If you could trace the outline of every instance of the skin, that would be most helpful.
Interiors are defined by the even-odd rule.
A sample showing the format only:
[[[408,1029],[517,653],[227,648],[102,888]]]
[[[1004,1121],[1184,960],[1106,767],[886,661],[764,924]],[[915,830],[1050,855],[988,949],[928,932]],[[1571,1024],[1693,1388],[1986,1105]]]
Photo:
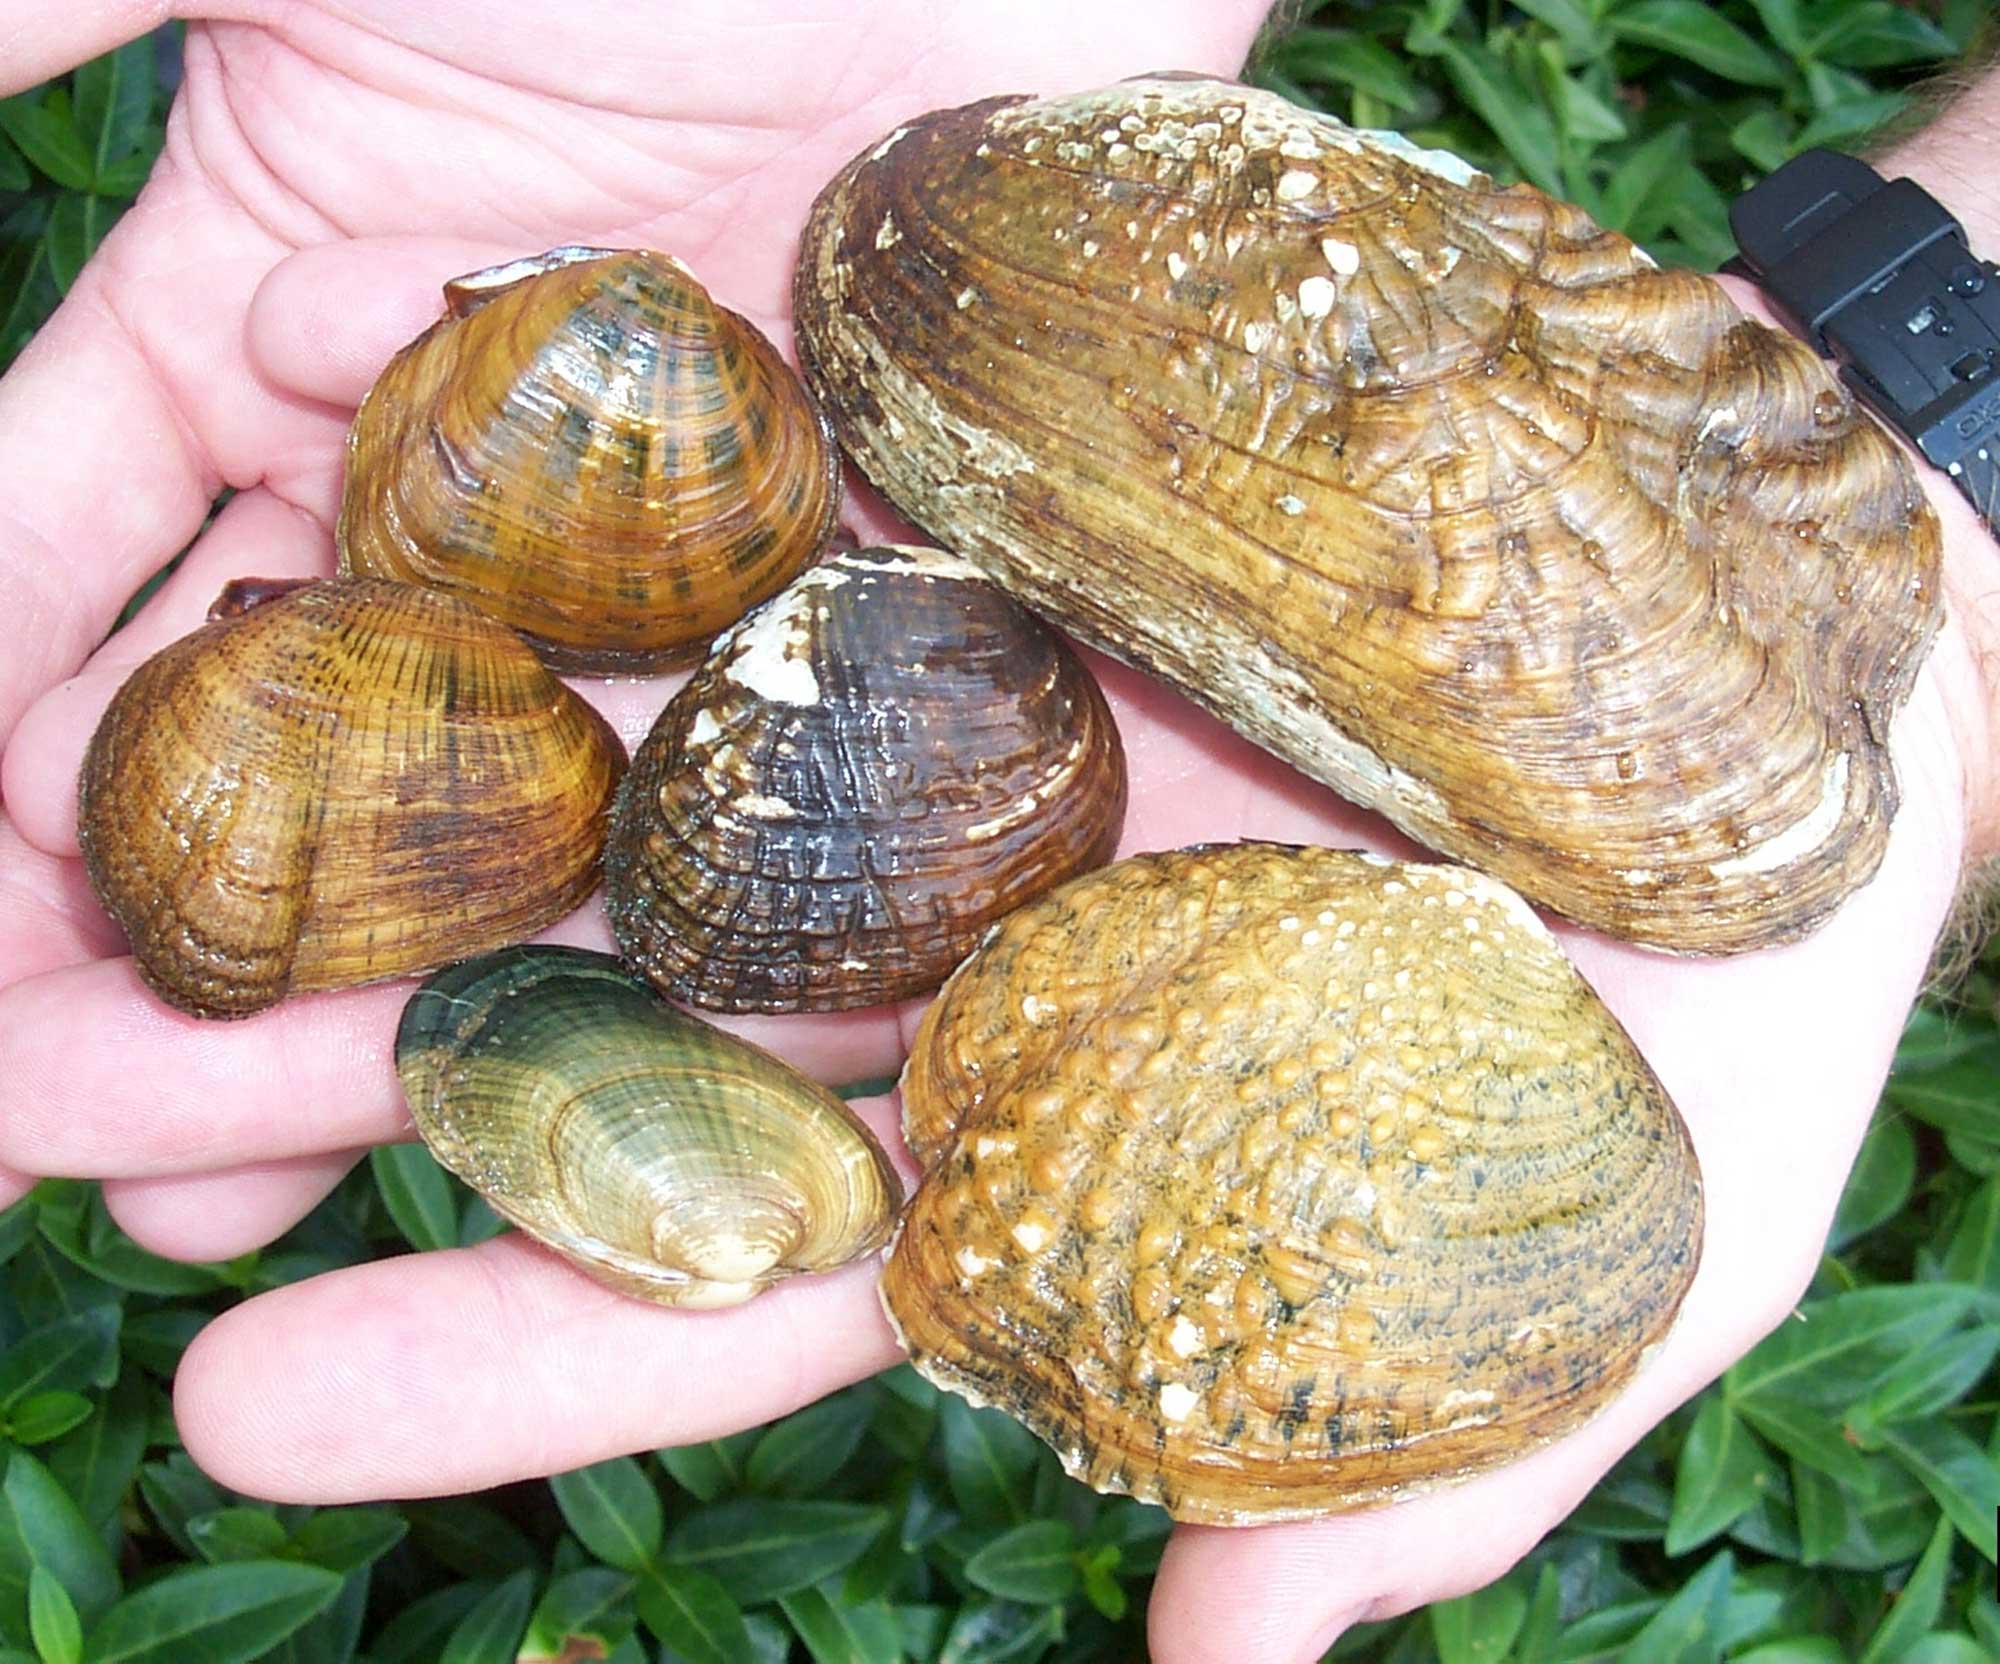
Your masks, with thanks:
[[[302,999],[243,1024],[196,1024],[147,997],[87,890],[76,855],[72,785],[84,742],[113,689],[136,661],[193,626],[227,576],[327,572],[345,424],[381,363],[436,315],[443,278],[559,242],[647,244],[672,251],[784,343],[791,240],[818,185],[902,118],[997,91],[1077,88],[1168,64],[1228,73],[1241,61],[1262,9],[1245,3],[1018,6],[999,30],[983,7],[888,0],[868,8],[679,3],[642,28],[632,6],[580,0],[554,31],[530,0],[254,0],[189,28],[186,79],[154,179],[0,389],[0,741],[0,1203],[48,1173],[97,1177],[120,1224],[159,1253],[212,1260],[264,1244],[309,1210],[369,1144],[411,1136],[387,1055],[406,984]],[[1579,1434],[1476,1482],[1368,1513],[1259,1531],[1177,1530],[1151,1601],[1152,1652],[1164,1664],[1313,1657],[1345,1627],[1478,1587],[1523,1555],[1642,1434],[1782,1320],[1802,1292],[1962,866],[1996,849],[1989,738],[2000,553],[1937,475],[1928,476],[1946,531],[1952,618],[1894,734],[1905,799],[1881,874],[1808,943],[1724,962],[1678,962],[1568,930],[1565,941],[1682,1106],[1707,1174],[1704,1267],[1672,1337],[1631,1391]],[[668,1314],[607,1294],[537,1249],[507,1240],[341,1271],[249,1301],[209,1326],[185,1356],[175,1405],[190,1453],[218,1480],[256,1495],[316,1502],[454,1492],[764,1422],[895,1360],[864,1265],[717,1314]],[[1134,793],[1125,851],[1247,836],[1408,850],[1399,838],[1126,670],[1101,665],[1131,755]],[[164,19],[163,5],[32,0],[0,25],[0,92],[32,84]],[[1988,85],[1897,159],[2000,249],[2000,207],[1975,160],[2000,134],[2000,89]],[[912,1031],[916,1010],[738,1025],[830,1081],[889,1072]],[[239,494],[136,623],[97,650],[125,597],[191,536],[223,484]],[[630,741],[641,736],[671,683],[581,683]],[[590,908],[553,936],[608,946]],[[849,519],[878,535],[894,522],[862,503]],[[866,1106],[878,1130],[893,1132],[892,1102]]]

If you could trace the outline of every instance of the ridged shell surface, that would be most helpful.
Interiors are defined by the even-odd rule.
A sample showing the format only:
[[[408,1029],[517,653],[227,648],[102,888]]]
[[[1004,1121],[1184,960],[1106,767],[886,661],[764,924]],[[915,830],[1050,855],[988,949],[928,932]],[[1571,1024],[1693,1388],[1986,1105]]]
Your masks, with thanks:
[[[924,1017],[902,1080],[906,1139],[925,1169],[884,1271],[883,1299],[919,1369],[939,1384],[1018,1416],[1089,1485],[1164,1504],[1177,1519],[1230,1524],[1303,1517],[1379,1503],[1510,1460],[1583,1423],[1619,1391],[1666,1331],[1697,1267],[1702,1223],[1701,1183],[1690,1140],[1671,1103],[1628,1039],[1517,894],[1466,868],[1394,864],[1352,853],[1248,844],[1134,857],[1085,876],[1015,914],[959,970]]]
[[[834,554],[717,642],[708,660],[661,714],[620,791],[606,858],[608,912],[623,953],[672,998],[727,1011],[829,1010],[879,1004],[936,988],[996,918],[1112,855],[1122,824],[1127,790],[1122,746],[1096,680],[1064,641],[973,568],[936,550],[887,546]]]
[[[397,1067],[418,1129],[440,1161],[486,1197],[501,1214],[599,1280],[625,1293],[671,1306],[708,1307],[739,1304],[785,1276],[833,1268],[882,1246],[901,1198],[899,1185],[879,1144],[839,1098],[761,1050],[668,1006],[609,957],[570,948],[509,949],[438,973],[411,997],[397,1035]]]
[[[1155,78],[1062,98],[993,100],[912,121],[859,158],[820,197],[803,238],[795,301],[801,354],[849,452],[901,511],[1064,628],[1161,676],[1260,743],[1414,834],[1574,918],[1638,942],[1684,951],[1731,952],[1805,934],[1877,867],[1898,796],[1885,742],[1940,618],[1937,527],[1909,465],[1804,345],[1744,318],[1710,279],[1657,269],[1632,243],[1526,186],[1502,190],[1458,161],[1228,83]]]
[[[606,723],[539,662],[517,635],[464,603],[411,586],[368,579],[339,579],[300,586],[208,624],[145,661],[116,693],[86,751],[79,787],[79,836],[94,891],[130,939],[140,975],[166,1002],[201,1016],[244,1016],[297,992],[349,986],[422,971],[530,936],[581,903],[593,889],[624,749]]]
[[[748,321],[719,306],[680,263],[658,253],[569,248],[468,276],[446,287],[448,315],[395,357],[365,399],[351,429],[338,539],[344,571],[411,580],[464,596],[521,631],[557,669],[638,673],[694,658],[712,635],[788,582],[831,534],[838,495],[838,464],[826,420],[773,347]]]

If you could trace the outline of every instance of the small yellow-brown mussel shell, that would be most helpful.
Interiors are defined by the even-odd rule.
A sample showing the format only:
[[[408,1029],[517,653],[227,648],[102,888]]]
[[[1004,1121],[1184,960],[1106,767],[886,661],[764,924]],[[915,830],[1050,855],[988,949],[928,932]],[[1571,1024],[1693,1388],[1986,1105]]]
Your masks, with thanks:
[[[599,1280],[627,1294],[673,1306],[710,1307],[740,1303],[787,1275],[833,1268],[882,1246],[901,1198],[898,1181],[877,1141],[839,1098],[765,1052],[669,1006],[608,956],[568,948],[514,948],[447,969],[425,982],[405,1008],[396,1044],[397,1069],[419,1131],[440,1161],[486,1197],[501,1214]]]
[[[655,252],[565,248],[459,279],[446,286],[447,316],[394,358],[363,402],[349,434],[347,478],[337,534],[343,570],[420,582],[467,598],[521,631],[556,669],[644,673],[693,657],[715,632],[785,584],[831,534],[838,497],[838,461],[826,419],[769,342],[745,319],[719,306],[681,264]]]
[[[720,639],[700,670],[662,712],[619,792],[606,858],[607,911],[624,955],[672,998],[726,1011],[834,1010],[884,1003],[935,989],[998,917],[1113,854],[1124,818],[1126,778],[1122,746],[1097,682],[1066,642],[973,568],[935,549],[884,547],[835,553]]]
[[[367,578],[246,587],[220,601],[210,623],[145,661],[114,696],[86,751],[79,787],[79,838],[95,894],[129,937],[142,979],[168,1003],[200,1016],[243,1017],[297,992],[344,987],[409,974],[528,937],[580,904],[593,888],[624,750],[606,722],[548,671],[516,634],[464,603],[411,586]]]
[[[904,1131],[925,1172],[884,1272],[883,1300],[920,1370],[939,1384],[1017,1415],[1087,1484],[1161,1503],[1182,1520],[1234,1524],[1303,1517],[1374,1504],[1504,1463],[1583,1423],[1619,1391],[1666,1331],[1696,1269],[1703,1218],[1699,1169],[1680,1117],[1634,1047],[1518,895],[1464,868],[1396,864],[1345,852],[1251,844],[1134,857],[1079,879],[1010,917],[962,966],[924,1017],[903,1077]]]
[[[1898,797],[1887,739],[1941,616],[1938,529],[1910,465],[1804,345],[1744,317],[1711,279],[1660,269],[1630,242],[1527,186],[1504,189],[1458,161],[1225,82],[1153,78],[1060,98],[994,100],[913,120],[865,153],[822,193],[802,240],[795,304],[802,358],[851,455],[905,515],[1074,635],[1158,674],[1253,739],[1434,847],[1577,919],[1634,941],[1690,952],[1732,952],[1802,936],[1877,869]]]

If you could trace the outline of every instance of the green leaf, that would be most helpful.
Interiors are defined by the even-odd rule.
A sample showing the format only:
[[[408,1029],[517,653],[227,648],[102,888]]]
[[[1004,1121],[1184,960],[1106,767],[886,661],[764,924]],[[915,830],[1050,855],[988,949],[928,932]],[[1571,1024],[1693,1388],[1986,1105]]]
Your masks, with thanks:
[[[1510,1575],[1464,1596],[1431,1605],[1429,1612],[1432,1633],[1442,1664],[1496,1664],[1507,1657],[1527,1619],[1529,1600],[1521,1577]]]
[[[855,1503],[742,1499],[700,1508],[677,1524],[667,1543],[667,1558],[674,1564],[699,1569],[712,1575],[741,1606],[755,1605],[822,1581],[860,1556],[889,1519],[883,1508]]]
[[[1825,1637],[1790,1636],[1771,1641],[1735,1656],[1732,1664],[1850,1664],[1851,1654],[1838,1642]]]
[[[1664,1541],[1666,1554],[1681,1555],[1722,1533],[1756,1503],[1771,1485],[1771,1462],[1755,1436],[1733,1412],[1722,1394],[1704,1396],[1677,1463],[1673,1504]]]
[[[1907,1122],[1899,1116],[1878,1117],[1867,1136],[1843,1192],[1825,1247],[1831,1254],[1897,1215],[1908,1201],[1916,1170],[1916,1144]]]
[[[124,1374],[89,1419],[44,1453],[49,1470],[92,1523],[101,1528],[111,1522],[133,1484],[144,1452],[151,1395],[145,1382],[135,1371]]]
[[[171,1379],[186,1348],[207,1322],[207,1314],[199,1309],[167,1306],[151,1311],[128,1314],[121,1335],[121,1345],[126,1361],[165,1379]]]
[[[1729,1370],[1724,1383],[1734,1405],[1746,1412],[1751,1401],[1779,1395],[1818,1408],[1840,1409],[1871,1388],[1877,1376],[1910,1351],[1931,1344],[1958,1323],[1972,1302],[1973,1291],[1947,1283],[1862,1289],[1809,1303]]]
[[[282,1561],[253,1561],[176,1569],[118,1602],[88,1634],[89,1664],[179,1664],[183,1660],[212,1664],[250,1664],[332,1604],[341,1590],[341,1578],[323,1569]]]
[[[404,1513],[417,1544],[452,1568],[473,1578],[499,1577],[539,1564],[539,1554],[520,1529],[487,1505],[463,1498],[404,1507]]]
[[[1721,1657],[1722,1634],[1734,1567],[1733,1557],[1726,1549],[1712,1557],[1644,1626],[1618,1656],[1621,1664],[1712,1664]]]
[[[1766,108],[1755,111],[1730,129],[1730,142],[1735,149],[1761,171],[1774,171],[1794,154],[1796,123],[1779,109]],[[1843,1236],[1843,1223],[1837,1214],[1831,1240],[1843,1240],[1859,1231],[1849,1229]],[[1901,1125],[1900,1121],[1878,1123],[1882,1126]],[[1914,1158],[1914,1143],[1904,1134]]]
[[[33,91],[0,100],[0,127],[32,165],[56,183],[74,191],[88,191],[92,183],[91,159],[75,127],[67,96],[60,87],[52,87],[38,97]]]
[[[965,1562],[964,1574],[968,1581],[995,1595],[1035,1606],[1062,1601],[1079,1590],[1081,1576],[1076,1561],[1078,1545],[1074,1530],[1064,1521],[1036,1519],[995,1536]]]
[[[228,1563],[283,1558],[290,1552],[290,1537],[281,1522],[268,1509],[252,1506],[233,1506],[194,1516],[186,1522],[187,1536],[201,1556],[212,1563]]]
[[[1040,1658],[1048,1643],[1061,1635],[1063,1621],[1061,1608],[1049,1607],[1034,1611],[1008,1601],[973,1601],[962,1607],[936,1656],[936,1664],[1006,1664],[1010,1661]]]
[[[291,1542],[298,1557],[347,1576],[373,1563],[404,1539],[410,1527],[398,1513],[386,1508],[347,1507],[318,1509],[296,1529]]]
[[[45,1664],[79,1664],[82,1648],[81,1622],[75,1606],[62,1584],[47,1567],[37,1564],[32,1569],[29,1590],[29,1631],[32,1643]]]
[[[1859,1664],[1905,1664],[1912,1645],[1933,1627],[1942,1609],[1946,1582],[1949,1573],[1953,1536],[1952,1522],[1941,1518],[1921,1559],[1862,1653]]]
[[[1797,1556],[1806,1564],[1875,1572],[1912,1561],[1923,1548],[1936,1517],[1935,1505],[1916,1477],[1887,1456],[1863,1457],[1866,1484],[1857,1491],[1801,1464],[1793,1467],[1792,1486],[1800,1539]]]
[[[1946,1422],[1934,1421],[1884,1429],[1883,1447],[1919,1479],[1958,1530],[1990,1563],[2000,1557],[1996,1542],[1996,1518],[2000,1518],[2000,1469],[1973,1441]]]
[[[662,1448],[655,1453],[663,1468],[676,1483],[702,1502],[711,1502],[743,1485],[746,1453],[762,1435],[756,1429],[726,1439],[679,1447]]]
[[[841,1469],[857,1449],[875,1411],[872,1397],[851,1389],[829,1397],[784,1418],[763,1434],[751,1451],[744,1476],[749,1487],[761,1493],[795,1497],[815,1494]]]
[[[1570,141],[1586,146],[1594,146],[1618,141],[1626,137],[1629,129],[1624,117],[1574,75],[1558,75],[1550,81],[1553,100],[1562,132]]]
[[[1746,1396],[1737,1401],[1738,1413],[1763,1437],[1791,1458],[1854,1487],[1865,1485],[1867,1472],[1862,1452],[1845,1438],[1839,1425],[1821,1409],[1772,1393],[1759,1396]]]
[[[1082,1584],[1084,1595],[1094,1609],[1114,1623],[1123,1619],[1129,1607],[1129,1599],[1122,1585],[1115,1576],[1121,1557],[1120,1550],[1114,1544],[1107,1544],[1082,1561]]]
[[[117,1570],[100,1535],[46,1468],[26,1452],[17,1452],[9,1459],[0,1488],[0,1632],[19,1632],[25,1627],[33,1569],[41,1565],[60,1581],[79,1611],[88,1619],[115,1600],[120,1585]]]
[[[36,1234],[39,1211],[38,1193],[33,1192],[0,1211],[0,1265],[4,1265]],[[19,161],[5,137],[0,135],[0,191],[19,188],[8,183],[9,176],[7,170],[10,158],[19,166]],[[27,178],[23,170],[20,185],[26,186]],[[0,238],[5,238],[4,230],[0,230]]]
[[[1655,1540],[1663,1537],[1673,1502],[1669,1490],[1650,1474],[1623,1463],[1599,1483],[1569,1519],[1570,1526],[1587,1533],[1616,1540]]]
[[[1935,1632],[1917,1640],[1909,1649],[1898,1657],[1897,1664],[1992,1664],[1993,1655],[1967,1636],[1955,1633]]]
[[[1900,115],[1910,102],[1910,95],[1900,92],[1888,92],[1847,99],[1822,111],[1812,119],[1797,137],[1800,149],[1849,141],[1872,132]]]
[[[50,1442],[64,1435],[89,1418],[93,1410],[92,1400],[80,1394],[60,1389],[31,1395],[21,1400],[0,1422],[0,1435],[24,1445],[33,1446]]]
[[[514,1664],[534,1599],[535,1575],[526,1569],[514,1573],[494,1588],[457,1624],[440,1656],[439,1664]]]
[[[901,1632],[890,1606],[879,1600],[848,1606],[831,1599],[819,1589],[807,1589],[781,1598],[779,1605],[817,1664],[898,1664],[903,1652]]]
[[[1573,61],[1581,62],[1606,59],[1608,46],[1595,14],[1601,8],[1580,4],[1578,0],[1514,0],[1521,10],[1546,25],[1557,35]]]
[[[1758,15],[1773,42],[1789,57],[1800,58],[1810,55],[1805,32],[1798,10],[1798,0],[1752,0]]]
[[[1857,1443],[1867,1448],[1878,1444],[1883,1426],[1925,1418],[1961,1399],[1986,1372],[2000,1348],[2000,1328],[1989,1326],[1950,1336],[1904,1359],[1879,1380],[1875,1388],[1849,1412],[1845,1425]]]
[[[585,1643],[594,1642],[607,1649],[632,1633],[633,1577],[607,1567],[591,1565],[555,1577],[548,1586],[530,1618],[521,1649],[522,1660],[548,1661],[586,1657]]]
[[[1830,21],[1814,36],[1807,55],[1852,68],[1880,68],[1944,60],[1956,55],[1958,48],[1952,38],[1919,12],[1881,0],[1851,2],[1835,10]]]
[[[1365,90],[1397,109],[1411,113],[1421,107],[1423,95],[1399,59],[1375,41],[1349,30],[1306,26],[1293,30],[1274,48],[1273,59],[1279,68],[1296,79],[1335,83]]]
[[[421,1143],[378,1146],[370,1154],[370,1165],[381,1198],[394,1224],[413,1248],[426,1252],[458,1246],[458,1205],[452,1181]]]
[[[144,36],[78,67],[72,76],[76,130],[91,160],[94,182],[111,163],[128,155],[143,139],[153,105],[155,42]]]
[[[979,1524],[1022,1523],[1029,1517],[1028,1503],[1034,1470],[1043,1447],[1023,1425],[996,1409],[975,1409],[953,1394],[940,1404],[940,1423],[949,1485],[959,1509],[968,1520]]]
[[[204,1293],[223,1286],[224,1278],[216,1267],[172,1261],[140,1249],[112,1220],[98,1186],[72,1183],[42,1186],[41,1234],[74,1265],[120,1290],[164,1296]],[[52,212],[44,241],[46,257],[58,288],[66,291],[117,215],[118,207],[98,197],[67,193]]]
[[[1466,104],[1490,127],[1523,175],[1546,192],[1563,194],[1558,146],[1553,124],[1532,89],[1524,88],[1502,61],[1487,49],[1447,39],[1437,43],[1437,50],[1453,83]]]
[[[2000,1293],[2000,1175],[1980,1185],[1965,1208],[1944,1255],[1941,1268],[1946,1279]]]
[[[1781,87],[1786,73],[1780,60],[1740,27],[1699,0],[1640,0],[1611,13],[1607,23],[1618,38],[1664,51],[1697,64],[1729,80],[1748,86]]]
[[[1892,1076],[1886,1092],[1892,1103],[1931,1125],[1988,1143],[2000,1143],[2000,1054],[1990,1045],[1943,1066],[1907,1076]]]
[[[448,1636],[486,1593],[479,1584],[458,1582],[416,1599],[387,1623],[373,1641],[369,1654],[372,1664],[433,1664]]]
[[[550,1483],[567,1524],[590,1552],[609,1565],[634,1574],[645,1569],[659,1553],[665,1526],[659,1496],[636,1461],[623,1456],[552,1477]]]
[[[12,1346],[0,1359],[0,1411],[9,1411],[28,1398],[49,1391],[108,1387],[116,1377],[118,1365],[117,1341],[121,1310],[116,1304],[95,1306],[37,1329]]]
[[[199,1471],[185,1454],[177,1451],[161,1462],[148,1463],[140,1470],[139,1490],[159,1527],[187,1557],[197,1557],[197,1552],[185,1529],[192,1518],[224,1508],[228,1502],[218,1488]]]
[[[634,1590],[640,1618],[659,1640],[693,1664],[736,1664],[750,1649],[740,1608],[720,1582],[708,1573],[692,1567],[667,1564],[654,1566],[642,1575]]]
[[[29,187],[32,177],[25,161],[10,140],[0,133],[0,192],[23,191]],[[11,1256],[9,1221],[16,1209],[0,1211],[0,1264]],[[27,1222],[28,1228],[32,1229],[32,1210],[23,1203],[17,1205]]]

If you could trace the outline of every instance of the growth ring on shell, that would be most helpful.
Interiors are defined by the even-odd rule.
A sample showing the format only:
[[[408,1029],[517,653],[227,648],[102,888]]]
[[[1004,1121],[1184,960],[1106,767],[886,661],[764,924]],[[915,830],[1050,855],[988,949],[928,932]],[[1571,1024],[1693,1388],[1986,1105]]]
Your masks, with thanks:
[[[453,966],[426,981],[405,1007],[396,1042],[396,1065],[418,1130],[440,1162],[481,1193],[502,1215],[607,1286],[660,1304],[705,1308],[740,1303],[788,1275],[834,1268],[882,1245],[901,1199],[900,1186],[878,1142],[838,1097],[769,1054],[663,1003],[608,956],[562,947],[524,947]]]
[[[1133,857],[1076,880],[1011,916],[958,970],[924,1017],[902,1079],[906,1140],[925,1170],[884,1269],[883,1300],[918,1369],[940,1385],[1011,1412],[1052,1446],[1074,1478],[1164,1505],[1177,1519],[1228,1524],[1299,1518],[1383,1502],[1517,1458],[1586,1421],[1622,1388],[1666,1332],[1697,1267],[1702,1224],[1700,1173],[1684,1125],[1632,1043],[1516,894],[1469,869],[1399,864],[1339,851],[1246,844]]]
[[[1886,740],[1940,618],[1939,532],[1911,468],[1807,348],[1741,314],[1707,277],[1659,270],[1630,242],[1525,185],[1502,190],[1461,162],[1225,82],[1146,78],[1068,97],[995,99],[913,120],[857,158],[820,196],[803,237],[794,303],[802,360],[856,463],[905,515],[1076,636],[1155,673],[1256,741],[1432,846],[1587,924],[1670,950],[1723,953],[1795,938],[1811,929],[1877,868],[1898,796]]]
[[[361,405],[349,434],[347,477],[336,537],[344,570],[418,582],[463,596],[521,631],[553,667],[568,671],[647,673],[693,657],[708,638],[788,581],[831,535],[838,501],[838,461],[826,419],[769,341],[747,320],[719,306],[679,261],[646,251],[564,248],[458,279],[446,286],[447,315],[394,357]]]

